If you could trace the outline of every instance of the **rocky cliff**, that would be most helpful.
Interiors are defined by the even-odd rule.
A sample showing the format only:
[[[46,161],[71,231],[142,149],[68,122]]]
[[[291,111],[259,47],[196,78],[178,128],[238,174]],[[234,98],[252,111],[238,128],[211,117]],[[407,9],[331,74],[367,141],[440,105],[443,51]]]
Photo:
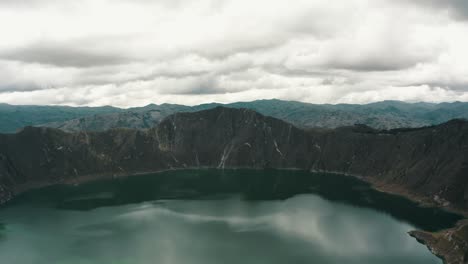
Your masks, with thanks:
[[[16,134],[0,136],[0,186],[3,199],[24,186],[78,180],[84,177],[118,175],[187,167],[207,167],[226,168],[239,167],[262,168],[296,168],[321,171],[330,171],[355,175],[379,182],[393,185],[434,201],[442,205],[468,209],[468,121],[455,120],[437,126],[415,129],[380,131],[364,126],[357,126],[326,130],[303,130],[277,119],[261,115],[251,110],[218,107],[213,109],[192,113],[178,113],[167,118],[154,128],[147,130],[116,129],[103,132],[66,133],[56,129],[28,127]]]

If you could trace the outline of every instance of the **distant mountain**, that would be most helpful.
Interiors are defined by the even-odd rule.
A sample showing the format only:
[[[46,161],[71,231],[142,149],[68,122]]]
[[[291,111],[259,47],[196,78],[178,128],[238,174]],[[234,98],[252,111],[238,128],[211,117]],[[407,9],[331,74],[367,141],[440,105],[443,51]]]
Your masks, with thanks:
[[[52,122],[61,122],[77,118],[94,115],[119,112],[123,109],[108,106],[102,107],[79,107],[57,106],[20,106],[5,104],[0,104],[0,133],[13,133],[26,126],[42,124]]]
[[[85,131],[103,131],[114,128],[126,128],[143,129],[152,127],[159,123],[164,118],[174,113],[181,112],[189,112],[194,110],[191,107],[187,106],[171,104],[166,104],[158,105],[152,104],[144,107],[134,108],[118,111],[112,113],[100,114],[82,117],[63,122],[63,121],[54,122],[41,125],[42,126],[57,128],[68,132]]]
[[[455,118],[468,118],[468,103],[459,102],[435,104],[431,103],[408,103],[397,101],[386,101],[362,105],[354,104],[312,104],[292,101],[272,100],[258,100],[250,102],[240,102],[222,105],[218,103],[205,104],[194,106],[188,106],[173,104],[151,104],[144,107],[139,107],[124,109],[109,106],[101,107],[36,106],[19,106],[4,104],[0,104],[0,133],[13,133],[26,126],[43,126],[57,128],[70,132],[83,131],[102,131],[113,128],[125,128],[146,129],[155,126],[164,118],[174,113],[183,112],[194,112],[213,108],[219,106],[234,108],[245,108],[254,110],[264,115],[270,116],[284,120],[302,128],[320,127],[325,128],[333,128],[358,124],[364,124],[377,129],[390,129],[404,127],[418,127],[439,124]]]
[[[406,103],[398,101],[386,101],[364,105],[352,104],[339,104],[335,105],[327,104],[312,104],[292,101],[272,100],[260,100],[249,102],[240,102],[223,105],[216,103],[198,105],[192,107],[188,106],[167,104],[159,105],[149,105],[145,107],[128,109],[109,114],[88,116],[63,122],[62,121],[44,124],[42,126],[58,128],[71,132],[84,130],[89,131],[102,131],[112,128],[127,128],[146,129],[155,126],[165,117],[178,112],[192,112],[209,109],[219,106],[234,108],[245,108],[254,110],[264,115],[270,116],[281,119],[303,128],[319,127],[324,128],[335,128],[343,126],[351,126],[355,124],[364,124],[377,129],[390,129],[404,127],[418,127],[439,124],[455,118],[468,118],[468,103],[455,102],[438,104],[428,103]]]

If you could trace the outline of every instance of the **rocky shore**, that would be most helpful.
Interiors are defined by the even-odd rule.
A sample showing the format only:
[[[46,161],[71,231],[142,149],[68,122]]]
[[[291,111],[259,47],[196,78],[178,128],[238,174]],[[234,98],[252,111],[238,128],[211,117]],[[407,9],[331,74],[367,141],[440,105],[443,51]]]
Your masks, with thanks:
[[[464,220],[459,222],[456,227],[438,232],[432,233],[421,231],[411,231],[409,234],[414,237],[420,242],[426,245],[430,249],[432,253],[442,258],[446,264],[464,264],[468,263],[468,220]]]

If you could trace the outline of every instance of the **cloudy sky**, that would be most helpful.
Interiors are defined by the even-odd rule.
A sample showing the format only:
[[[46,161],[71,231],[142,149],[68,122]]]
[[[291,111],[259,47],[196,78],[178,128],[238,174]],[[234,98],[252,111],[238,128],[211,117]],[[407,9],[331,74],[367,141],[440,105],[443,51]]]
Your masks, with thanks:
[[[166,103],[195,104],[214,101],[219,102],[245,101],[273,98],[319,103],[363,103],[392,99],[408,101],[468,101],[468,1],[463,0],[124,0],[0,0],[0,102],[15,104],[108,105],[124,107],[145,105],[151,103]]]

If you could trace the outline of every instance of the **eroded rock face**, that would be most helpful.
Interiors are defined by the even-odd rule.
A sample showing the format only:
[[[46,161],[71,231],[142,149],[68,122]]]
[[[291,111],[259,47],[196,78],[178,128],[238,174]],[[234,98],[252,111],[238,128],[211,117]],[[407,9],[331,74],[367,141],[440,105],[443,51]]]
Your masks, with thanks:
[[[314,157],[318,157],[318,150],[311,145],[311,137],[304,131],[298,129],[291,125],[279,120],[263,116],[253,111],[244,109],[238,110],[226,108],[216,108],[218,109],[192,113],[182,113],[171,116],[150,132],[157,133],[161,148],[172,153],[179,162],[179,166],[206,166],[218,168],[237,167],[245,167],[262,168],[266,167],[279,168],[307,168],[311,166],[310,162]]]
[[[178,113],[167,118],[154,128],[145,131],[126,129],[118,129],[101,132],[65,133],[59,130],[46,128],[26,128],[17,134],[0,136],[0,182],[3,189],[2,195],[18,186],[34,183],[48,184],[63,181],[79,180],[83,177],[92,175],[96,177],[137,173],[177,168],[192,167],[232,168],[237,167],[262,168],[295,168],[352,174],[403,187],[442,205],[468,208],[468,121],[456,120],[437,126],[418,129],[379,131],[363,126],[348,127],[329,130],[302,130],[280,120],[263,116],[251,110],[218,107],[214,109],[192,113]]]

